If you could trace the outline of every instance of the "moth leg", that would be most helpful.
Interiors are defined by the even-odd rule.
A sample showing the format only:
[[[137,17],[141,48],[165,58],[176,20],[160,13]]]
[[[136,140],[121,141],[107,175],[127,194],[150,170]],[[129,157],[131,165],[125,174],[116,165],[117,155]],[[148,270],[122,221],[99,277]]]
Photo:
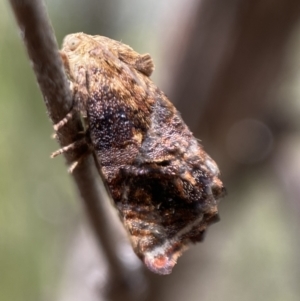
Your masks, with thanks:
[[[51,158],[54,158],[59,155],[68,152],[73,151],[85,145],[87,145],[87,141],[86,137],[84,137],[68,145],[63,147],[56,151],[51,154]]]
[[[51,135],[51,139],[57,139],[58,137],[57,133],[54,133]]]
[[[89,155],[90,155],[91,151],[89,151],[91,150],[87,151],[82,155],[78,158],[79,159],[75,161],[69,166],[68,171],[69,173],[73,173],[74,169]]]
[[[72,119],[77,110],[74,106],[69,113],[61,120],[53,126],[55,132],[56,132],[60,129]]]
[[[87,82],[87,74],[84,68],[80,68],[76,77],[75,82],[70,81],[70,89],[72,92],[73,104],[71,109],[69,113],[60,121],[54,125],[54,129],[56,132],[66,124],[73,118],[75,114],[80,113],[82,118],[85,118],[86,116],[85,104],[88,99]],[[63,147],[56,151],[51,154],[51,159],[59,155],[64,153],[73,151],[85,147],[85,151],[80,155],[78,159],[73,162],[70,166],[68,170],[71,173],[83,160],[86,157],[92,152],[90,147],[88,129],[83,133],[78,134],[84,134],[84,137],[79,139],[68,145]],[[57,137],[56,133],[54,137]]]
[[[56,151],[51,154],[51,158],[55,158],[57,156],[64,153],[72,151],[77,150],[83,147],[87,147],[86,148],[83,153],[82,152],[80,156],[79,154],[79,158],[72,162],[68,169],[68,173],[72,173],[77,166],[89,155],[90,155],[91,151],[90,144],[88,143],[87,134],[88,133],[84,133],[84,137],[79,139],[72,143]]]

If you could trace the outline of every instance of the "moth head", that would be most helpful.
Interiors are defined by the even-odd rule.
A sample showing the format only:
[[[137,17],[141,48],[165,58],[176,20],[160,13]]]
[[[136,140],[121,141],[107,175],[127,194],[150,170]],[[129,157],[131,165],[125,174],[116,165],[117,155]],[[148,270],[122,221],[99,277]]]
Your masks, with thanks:
[[[93,43],[93,38],[92,40],[90,36],[83,33],[73,33],[75,34],[70,34],[65,37],[63,41],[62,47],[62,51],[63,51],[68,55],[74,55],[76,54],[81,55],[86,52],[88,48],[92,47]]]
[[[75,34],[70,34],[65,37],[63,41],[62,48],[60,52],[60,55],[67,75],[70,80],[73,80],[74,67],[76,69],[78,62],[84,62],[88,57],[90,51],[96,47],[95,44],[96,43],[92,38],[92,37],[83,33],[73,33]]]
[[[69,47],[67,48],[71,51],[77,50],[76,49],[80,44],[81,40],[80,37],[76,36],[67,36],[67,38],[65,40],[65,47]]]

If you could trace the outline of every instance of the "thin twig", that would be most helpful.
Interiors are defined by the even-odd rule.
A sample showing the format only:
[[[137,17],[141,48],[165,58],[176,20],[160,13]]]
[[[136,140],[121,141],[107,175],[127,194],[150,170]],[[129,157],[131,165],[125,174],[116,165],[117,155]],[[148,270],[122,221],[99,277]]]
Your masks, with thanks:
[[[40,0],[10,0],[17,21],[30,59],[50,117],[54,125],[60,121],[70,110],[72,106],[72,98],[67,79],[64,72],[61,60],[59,55],[57,43],[48,17],[44,3]],[[105,210],[104,203],[108,198],[103,185],[99,185],[101,181],[94,164],[93,160],[90,155],[74,170],[73,175],[90,221],[94,229],[99,242],[108,262],[110,277],[108,285],[112,291],[118,291],[118,296],[113,300],[131,300],[132,290],[129,286],[126,280],[126,271],[117,254],[118,245],[115,240],[111,239],[112,233],[115,229],[109,215]],[[76,116],[66,124],[58,134],[58,139],[61,146],[68,145],[76,140],[79,132],[83,130],[79,116]],[[66,159],[69,165],[78,154],[72,153],[65,153]]]

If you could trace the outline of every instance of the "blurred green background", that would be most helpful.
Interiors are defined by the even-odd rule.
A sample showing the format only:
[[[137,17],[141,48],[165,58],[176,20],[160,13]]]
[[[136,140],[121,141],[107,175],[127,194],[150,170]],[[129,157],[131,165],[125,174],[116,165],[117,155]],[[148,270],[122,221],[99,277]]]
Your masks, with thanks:
[[[204,301],[249,300],[295,301],[300,299],[299,217],[300,213],[300,140],[299,136],[300,98],[300,8],[296,1],[273,1],[231,1],[224,5],[219,1],[176,0],[160,1],[116,0],[110,1],[48,0],[46,3],[59,45],[66,34],[79,31],[108,36],[130,45],[139,52],[152,54],[156,67],[153,79],[173,100],[187,122],[208,151],[219,164],[228,193],[220,205],[221,222],[211,227],[204,243],[193,247],[181,257],[171,276],[162,277],[145,273],[155,293],[151,300],[200,300]],[[66,262],[81,224],[85,224],[84,215],[71,178],[67,173],[63,158],[50,159],[50,153],[58,148],[56,141],[51,139],[52,127],[47,117],[47,113],[8,1],[0,1],[0,38],[0,290],[0,301],[76,300],[72,295],[72,282],[66,279]],[[87,297],[83,299],[78,296],[78,300],[99,300]],[[64,289],[67,282],[70,288]]]

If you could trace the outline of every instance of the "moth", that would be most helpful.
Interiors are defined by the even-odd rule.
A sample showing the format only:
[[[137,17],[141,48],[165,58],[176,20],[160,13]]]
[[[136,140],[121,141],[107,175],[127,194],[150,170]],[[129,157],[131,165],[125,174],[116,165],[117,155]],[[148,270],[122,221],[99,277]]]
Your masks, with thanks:
[[[224,187],[219,177],[220,173],[217,165],[205,151],[184,122],[176,109],[163,92],[151,81],[150,76],[155,68],[149,54],[138,54],[131,47],[103,36],[93,36],[82,33],[76,33],[65,36],[61,52],[64,67],[73,93],[73,110],[81,113],[86,125],[85,142],[93,153],[100,167],[103,179],[108,186],[121,220],[129,235],[134,251],[150,270],[159,274],[170,274],[179,257],[189,244],[202,241],[207,227],[218,220],[218,200],[224,195]],[[72,112],[55,126],[56,131],[63,126],[72,116]],[[53,156],[69,150],[73,147],[65,147],[58,151]]]

